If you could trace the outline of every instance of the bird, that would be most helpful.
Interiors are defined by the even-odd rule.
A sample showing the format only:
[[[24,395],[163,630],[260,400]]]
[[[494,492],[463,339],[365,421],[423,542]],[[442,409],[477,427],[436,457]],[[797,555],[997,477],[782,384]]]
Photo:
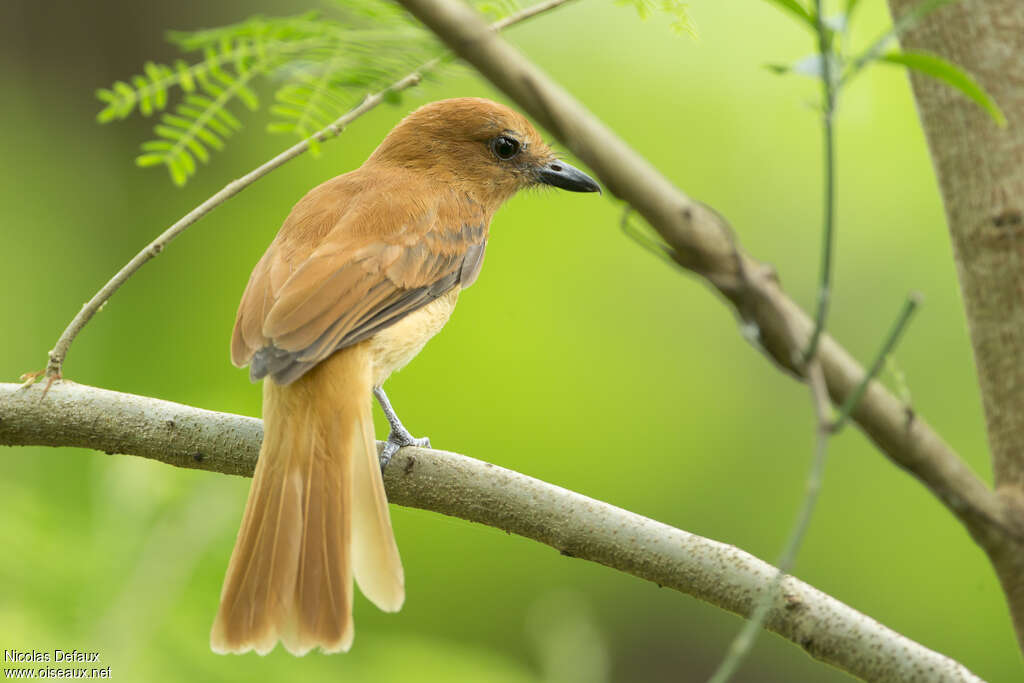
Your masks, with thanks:
[[[526,118],[509,107],[481,98],[456,98],[425,104],[400,121],[360,167],[318,185],[297,202],[251,275],[239,305],[231,342],[231,361],[240,368],[248,364],[251,381],[262,380],[264,436],[234,550],[230,558],[211,635],[211,649],[218,653],[270,652],[279,641],[295,656],[318,648],[327,654],[350,649],[353,638],[353,578],[369,601],[388,613],[400,610],[405,598],[404,574],[389,515],[382,472],[398,449],[410,445],[429,446],[429,438],[414,438],[398,418],[382,386],[391,373],[406,365],[446,323],[462,290],[472,285],[481,271],[492,215],[519,190],[545,185],[578,192],[601,191],[594,179],[558,158]],[[371,410],[375,395],[390,425],[388,440],[378,456]]]

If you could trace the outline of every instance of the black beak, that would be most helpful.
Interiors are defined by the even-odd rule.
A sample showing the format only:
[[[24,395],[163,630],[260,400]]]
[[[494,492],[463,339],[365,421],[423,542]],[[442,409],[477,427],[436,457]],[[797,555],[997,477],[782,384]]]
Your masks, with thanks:
[[[576,192],[600,192],[601,188],[592,178],[578,169],[562,161],[556,159],[548,163],[540,169],[539,174],[540,182],[564,189]]]

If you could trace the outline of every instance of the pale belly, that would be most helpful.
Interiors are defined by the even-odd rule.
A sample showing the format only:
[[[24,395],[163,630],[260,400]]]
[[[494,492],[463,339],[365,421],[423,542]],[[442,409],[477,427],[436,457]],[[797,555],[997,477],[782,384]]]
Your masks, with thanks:
[[[456,288],[427,305],[406,316],[396,323],[379,332],[367,341],[373,363],[373,382],[375,387],[381,386],[392,372],[400,369],[416,356],[426,343],[443,328],[454,310],[460,289]]]

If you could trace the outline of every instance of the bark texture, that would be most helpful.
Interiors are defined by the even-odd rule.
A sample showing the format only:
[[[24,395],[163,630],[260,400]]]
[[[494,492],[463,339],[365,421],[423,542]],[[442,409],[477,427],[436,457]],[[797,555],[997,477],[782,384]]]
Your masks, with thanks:
[[[942,194],[967,317],[983,401],[994,472],[996,493],[1007,512],[1003,517],[1019,530],[1024,528],[1024,0],[964,0],[934,13],[903,36],[904,50],[934,53],[966,69],[997,101],[1008,119],[1005,127],[998,126],[985,111],[943,83],[917,74],[912,75],[913,88]],[[1024,650],[1024,542],[997,534],[981,540],[993,562],[1007,596],[1020,644]],[[889,0],[894,17],[898,17],[917,4],[917,0]]]

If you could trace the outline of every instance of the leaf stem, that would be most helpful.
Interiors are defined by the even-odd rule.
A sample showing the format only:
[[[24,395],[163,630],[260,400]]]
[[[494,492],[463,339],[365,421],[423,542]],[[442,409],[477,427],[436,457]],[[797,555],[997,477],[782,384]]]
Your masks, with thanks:
[[[824,23],[822,12],[822,0],[815,0],[815,22],[818,33],[818,42],[821,61],[821,74],[823,101],[824,170],[825,174],[823,232],[818,297],[814,325],[810,340],[803,356],[803,363],[808,363],[816,354],[821,335],[825,327],[831,295],[833,248],[834,244],[835,204],[836,191],[834,115],[836,100],[836,91],[832,71],[831,33]]]
[[[795,563],[797,554],[809,527],[822,487],[827,459],[828,440],[832,432],[829,417],[830,406],[827,387],[820,363],[813,361],[808,368],[808,382],[810,386],[817,420],[813,458],[807,477],[803,502],[782,553],[777,562],[777,570],[771,582],[757,598],[756,605],[749,619],[730,645],[725,657],[707,683],[726,683],[746,658],[753,646],[769,615],[782,582]]]
[[[620,223],[620,227],[624,234],[635,242],[644,249],[650,252],[663,261],[674,267],[678,265],[671,257],[671,251],[665,243],[661,240],[648,235],[634,225],[630,219],[634,210],[631,206],[627,204],[624,209]]]
[[[866,391],[869,384],[879,373],[885,361],[897,343],[914,313],[921,302],[921,294],[912,291],[908,296],[889,333],[868,371],[843,404],[831,427],[831,431],[835,433],[843,428]]]

